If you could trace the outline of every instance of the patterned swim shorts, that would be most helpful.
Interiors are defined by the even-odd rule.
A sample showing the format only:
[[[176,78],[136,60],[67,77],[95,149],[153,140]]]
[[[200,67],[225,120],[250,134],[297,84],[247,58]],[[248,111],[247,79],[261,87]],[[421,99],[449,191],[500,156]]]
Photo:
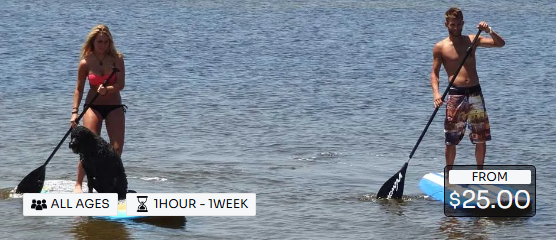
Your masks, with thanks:
[[[479,85],[471,87],[451,87],[446,104],[446,116],[444,125],[445,139],[446,145],[458,145],[464,136],[466,125],[471,132],[470,135],[470,139],[473,144],[485,142],[491,140],[489,121],[485,106],[484,99]]]

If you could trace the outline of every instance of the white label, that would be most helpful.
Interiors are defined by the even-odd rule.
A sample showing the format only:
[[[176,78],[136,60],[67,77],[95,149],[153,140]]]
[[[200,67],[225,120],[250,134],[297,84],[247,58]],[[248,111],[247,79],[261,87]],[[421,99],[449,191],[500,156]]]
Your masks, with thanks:
[[[127,193],[127,215],[130,216],[256,216],[256,193]]]
[[[23,215],[26,216],[116,216],[118,212],[118,195],[115,193],[97,193],[93,194],[87,193],[25,193],[23,196]]]
[[[531,184],[531,170],[449,170],[449,183],[452,184]]]

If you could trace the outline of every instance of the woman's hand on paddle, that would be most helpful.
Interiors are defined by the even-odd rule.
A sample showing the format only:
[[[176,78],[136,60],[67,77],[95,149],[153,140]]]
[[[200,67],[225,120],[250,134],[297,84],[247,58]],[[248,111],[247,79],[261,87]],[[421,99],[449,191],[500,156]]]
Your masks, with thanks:
[[[70,118],[71,127],[74,128],[78,125],[76,121],[77,117],[78,119],[78,114],[76,113],[72,113],[71,120]]]
[[[101,84],[97,90],[97,92],[101,95],[105,95],[108,91],[107,87],[105,87],[102,85]]]
[[[437,108],[441,106],[443,104],[442,97],[439,93],[435,93],[434,96],[434,104],[435,108]]]

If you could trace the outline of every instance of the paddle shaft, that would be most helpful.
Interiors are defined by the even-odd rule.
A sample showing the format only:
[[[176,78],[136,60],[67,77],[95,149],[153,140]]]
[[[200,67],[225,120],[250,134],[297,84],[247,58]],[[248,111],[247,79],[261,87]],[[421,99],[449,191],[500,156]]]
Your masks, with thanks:
[[[44,166],[46,166],[53,157],[57,151],[69,135],[71,133],[72,127],[70,127],[70,128],[66,133],[62,139],[58,144],[54,150],[43,165]],[[78,117],[76,121],[77,124],[90,107],[90,103],[91,104],[97,99],[100,94],[97,91],[96,93],[89,103],[88,103],[82,112]],[[119,71],[117,68],[113,67],[112,72],[109,76],[102,84],[105,88],[110,79]]]
[[[470,54],[472,52],[473,48],[478,40],[481,32],[479,29],[475,36],[474,40],[471,45],[468,49],[461,63],[450,81],[448,85],[441,98],[442,102],[443,102],[458,74],[462,68],[466,60]],[[440,105],[435,107],[435,109],[429,119],[417,142],[412,151],[407,162],[409,162],[410,161],[419,145],[427,131],[434,118],[440,107]]]

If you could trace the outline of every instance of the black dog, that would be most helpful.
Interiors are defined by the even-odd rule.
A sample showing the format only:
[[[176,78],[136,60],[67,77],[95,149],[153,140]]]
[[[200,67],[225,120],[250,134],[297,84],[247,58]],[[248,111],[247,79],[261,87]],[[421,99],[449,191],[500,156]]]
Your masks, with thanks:
[[[118,199],[126,199],[128,184],[122,161],[119,155],[114,151],[113,147],[102,138],[83,126],[78,126],[72,130],[69,146],[74,153],[78,153],[87,177],[88,183],[89,193],[92,193],[94,188],[100,193],[118,193]]]

